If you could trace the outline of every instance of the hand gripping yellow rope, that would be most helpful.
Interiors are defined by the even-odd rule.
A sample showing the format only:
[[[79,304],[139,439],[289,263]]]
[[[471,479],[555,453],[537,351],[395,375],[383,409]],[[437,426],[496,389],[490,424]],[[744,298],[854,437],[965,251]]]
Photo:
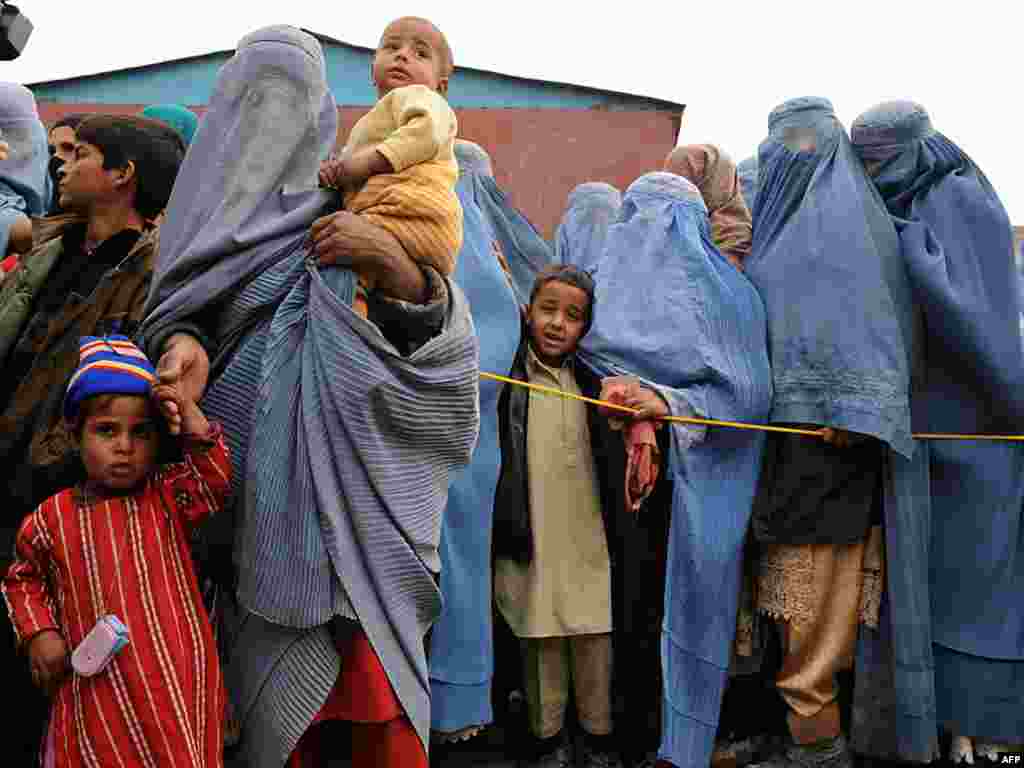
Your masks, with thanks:
[[[804,429],[691,417],[665,416],[658,419],[667,422],[732,428],[801,435],[820,438],[824,438],[824,429]],[[480,378],[508,384],[583,402],[613,410],[636,415],[638,411],[629,407],[564,391],[557,388],[545,386],[487,372],[480,372]],[[1024,435],[989,435],[946,433],[916,433],[911,436],[919,440],[960,440],[983,441],[1024,441]]]

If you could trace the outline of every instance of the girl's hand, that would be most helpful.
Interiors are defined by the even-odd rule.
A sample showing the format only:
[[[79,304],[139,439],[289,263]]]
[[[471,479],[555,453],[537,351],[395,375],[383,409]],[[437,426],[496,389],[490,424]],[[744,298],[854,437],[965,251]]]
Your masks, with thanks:
[[[168,413],[174,413],[178,415],[179,431],[187,435],[204,436],[209,432],[209,423],[205,416],[194,400],[184,396],[178,386],[170,384],[157,384],[152,391],[152,397],[160,411],[171,425]]]
[[[178,333],[171,336],[165,345],[156,369],[160,384],[170,385],[181,391],[183,397],[196,402],[202,397],[207,384],[210,364],[207,354],[200,343],[188,333]],[[165,400],[158,403],[162,414],[167,421],[170,433],[177,436],[182,430],[182,417],[177,400]]]
[[[62,635],[57,630],[45,630],[37,635],[30,641],[28,652],[33,683],[48,695],[53,695],[59,688],[68,674],[70,662],[67,645]]]

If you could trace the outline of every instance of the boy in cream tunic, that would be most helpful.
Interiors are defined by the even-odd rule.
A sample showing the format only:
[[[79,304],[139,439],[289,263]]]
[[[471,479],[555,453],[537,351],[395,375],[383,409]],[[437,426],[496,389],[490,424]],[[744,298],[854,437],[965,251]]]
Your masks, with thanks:
[[[621,766],[611,744],[612,725],[611,700],[612,644],[611,568],[596,467],[591,447],[586,403],[536,391],[530,392],[526,425],[514,424],[507,412],[502,414],[503,430],[525,428],[525,503],[531,552],[520,560],[497,554],[494,573],[495,597],[499,611],[521,643],[530,730],[537,739],[535,764],[539,768],[557,768],[570,765],[571,753],[563,724],[571,690],[583,731],[584,765],[589,768]],[[529,382],[580,395],[575,358],[578,343],[591,323],[593,284],[587,274],[573,267],[551,267],[538,277],[528,311],[527,334],[517,360]]]

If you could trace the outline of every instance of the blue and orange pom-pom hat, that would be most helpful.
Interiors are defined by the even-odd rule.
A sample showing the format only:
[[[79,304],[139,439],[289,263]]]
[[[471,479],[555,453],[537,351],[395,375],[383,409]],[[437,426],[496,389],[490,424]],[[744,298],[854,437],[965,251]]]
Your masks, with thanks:
[[[147,357],[126,335],[111,335],[103,337],[86,336],[81,338],[79,364],[69,383],[64,401],[64,417],[71,424],[78,420],[81,403],[91,397],[110,394],[149,396],[157,379],[155,369]]]

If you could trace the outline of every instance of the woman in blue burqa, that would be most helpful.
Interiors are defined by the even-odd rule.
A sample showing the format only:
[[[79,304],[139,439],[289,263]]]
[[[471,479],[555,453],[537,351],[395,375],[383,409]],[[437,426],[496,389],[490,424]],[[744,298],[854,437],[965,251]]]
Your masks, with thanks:
[[[650,173],[635,181],[626,192],[617,222],[609,229],[597,267],[595,324],[583,341],[583,359],[599,377],[629,377],[634,383],[623,403],[638,409],[641,418],[671,414],[761,423],[767,417],[771,399],[771,380],[767,354],[765,314],[762,302],[750,282],[720,254],[712,241],[706,207],[695,185],[670,173]],[[764,441],[758,432],[674,424],[662,428],[669,431],[668,454],[663,460],[671,502],[661,644],[662,685],[660,758],[677,767],[709,764],[735,635],[743,549]],[[636,675],[632,667],[636,659],[616,649],[616,678]],[[628,562],[623,565],[629,590]],[[650,501],[638,514],[651,511]],[[621,620],[617,609],[613,623]]]
[[[291,27],[268,27],[245,37],[219,75],[209,107],[186,157],[169,205],[142,337],[163,378],[205,395],[203,407],[227,427],[234,470],[232,502],[234,599],[226,600],[225,676],[241,731],[238,764],[271,768],[323,764],[336,741],[318,738],[321,720],[350,720],[353,765],[425,766],[430,725],[430,692],[424,638],[441,611],[438,547],[450,476],[468,462],[478,427],[478,350],[466,300],[457,286],[412,263],[397,243],[345,212],[323,217],[338,201],[316,185],[318,167],[336,142],[337,110],[326,83],[323,52],[314,38]],[[381,282],[367,321],[352,311],[354,266],[372,269]]]
[[[786,705],[790,744],[766,766],[850,766],[851,750],[841,730],[837,673],[851,665],[859,644],[853,724],[853,749],[875,756],[926,762],[936,756],[927,575],[928,491],[927,446],[911,440],[911,399],[921,381],[920,322],[892,222],[826,98],[798,98],[780,105],[769,115],[769,134],[759,148],[753,248],[745,267],[766,305],[773,381],[772,423],[822,430],[822,437],[774,433],[768,436],[751,528],[759,548],[757,606],[778,623],[783,656],[774,681]],[[882,569],[882,527],[884,523],[886,568]]]
[[[497,184],[489,158],[485,155],[482,159],[487,172],[477,174],[473,185],[476,202],[493,232],[507,267],[517,298],[521,305],[528,304],[536,276],[554,260],[553,249],[521,211],[512,204],[507,195]]]
[[[501,384],[485,380],[480,382],[480,434],[470,465],[453,476],[442,528],[440,550],[442,566],[440,584],[445,606],[431,633],[429,665],[432,699],[432,725],[436,740],[450,743],[469,739],[493,720],[491,683],[494,670],[491,582],[491,538],[494,495],[501,463],[497,403]],[[462,205],[464,237],[453,279],[470,302],[475,330],[480,343],[480,369],[505,374],[510,368],[520,341],[520,313],[518,301],[496,251],[496,237],[480,206],[480,198],[487,194],[483,180],[491,177],[491,161],[482,148],[472,142],[457,140],[454,149],[461,173],[456,190]]]
[[[852,141],[894,218],[912,284],[926,315],[926,385],[915,413],[915,429],[926,432],[1018,434],[1024,425],[1024,356],[1019,318],[1021,309],[1011,223],[997,194],[983,173],[955,143],[934,129],[926,109],[909,101],[880,104],[857,118],[852,129]],[[1019,443],[935,441],[930,445],[932,522],[930,564],[937,719],[955,735],[953,759],[958,762],[975,751],[995,759],[996,745],[1019,742],[1024,732],[1024,450]]]
[[[0,161],[0,260],[11,253],[25,253],[32,246],[32,228],[30,217],[44,216],[47,211],[53,191],[48,171],[49,159],[46,130],[39,118],[33,93],[23,86],[11,83],[0,83],[0,139],[7,144],[7,157]]]
[[[622,201],[622,193],[612,185],[601,182],[587,182],[574,188],[568,197],[566,211],[556,233],[554,258],[556,263],[576,266],[596,277],[596,268],[602,254],[608,230],[618,217]]]

